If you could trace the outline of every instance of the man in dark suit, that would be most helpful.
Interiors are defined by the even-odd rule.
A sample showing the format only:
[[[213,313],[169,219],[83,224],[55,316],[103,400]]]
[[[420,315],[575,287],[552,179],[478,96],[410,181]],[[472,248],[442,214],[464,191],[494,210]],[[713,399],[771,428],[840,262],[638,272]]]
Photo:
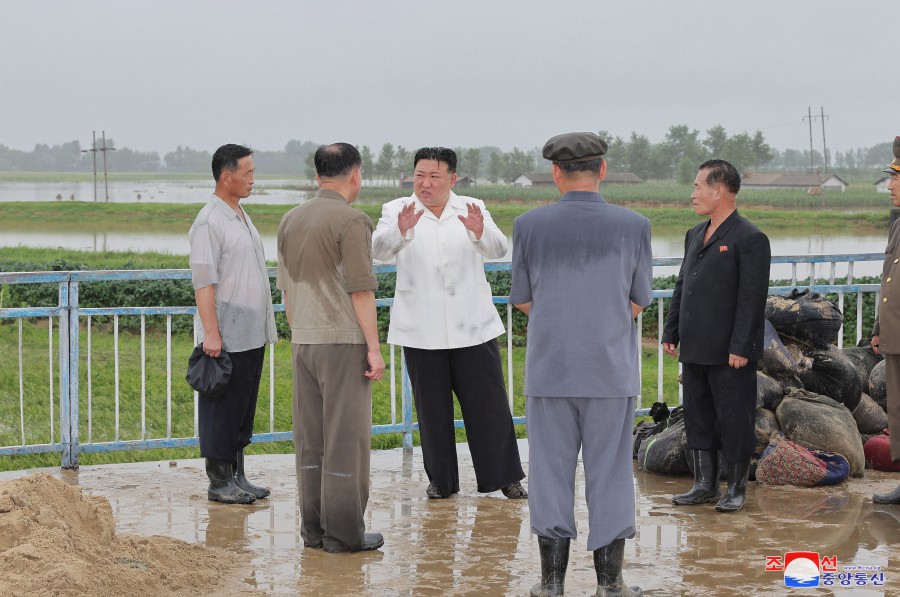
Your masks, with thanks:
[[[736,211],[736,197],[740,187],[740,176],[733,165],[723,160],[714,159],[701,164],[691,197],[694,212],[710,219],[687,231],[685,239],[685,253],[666,320],[661,342],[667,354],[677,358],[676,347],[681,343],[680,358],[683,374],[685,426],[694,472],[694,484],[689,492],[673,496],[676,505],[692,505],[716,502],[716,510],[722,512],[739,511],[744,505],[751,457],[755,446],[756,364],[763,352],[764,318],[771,255],[768,237]],[[719,499],[718,449],[723,450],[727,466],[727,492]]]

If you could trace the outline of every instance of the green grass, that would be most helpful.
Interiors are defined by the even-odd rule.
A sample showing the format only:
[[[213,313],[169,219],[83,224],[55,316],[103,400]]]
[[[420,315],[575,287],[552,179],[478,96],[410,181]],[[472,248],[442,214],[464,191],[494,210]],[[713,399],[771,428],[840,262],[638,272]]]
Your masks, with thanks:
[[[115,440],[115,389],[113,335],[111,325],[93,326],[91,331],[92,359],[90,393],[91,422],[88,418],[87,332],[84,323],[81,328],[79,430],[81,441],[103,442]],[[50,442],[50,421],[48,333],[46,320],[23,322],[23,394],[26,444]],[[3,320],[0,326],[0,446],[21,444],[18,363],[18,323],[12,320]],[[140,335],[119,333],[119,440],[141,440],[141,376]],[[291,380],[290,343],[281,340],[275,347],[274,410],[269,407],[268,352],[255,423],[255,432],[269,432],[270,411],[274,416],[274,431],[291,430]],[[148,334],[146,338],[145,438],[166,438],[166,367],[164,334]],[[193,393],[183,380],[185,364],[192,348],[191,337],[176,334],[172,339],[172,437],[193,437]],[[200,457],[197,448],[180,448],[81,454],[81,464],[98,464]],[[648,340],[644,347],[643,370],[643,407],[649,407],[657,398],[656,341]],[[59,454],[13,456],[0,458],[0,471],[60,465]],[[390,424],[390,379],[388,375],[373,386],[373,423]],[[513,348],[514,415],[524,416],[524,348]],[[677,362],[665,358],[664,394],[669,404],[677,403]],[[292,442],[256,443],[248,449],[248,453],[292,453]],[[385,434],[372,437],[372,449],[398,448],[403,440],[401,434]],[[59,393],[57,321],[54,321],[53,385],[55,396]],[[400,348],[396,352],[397,423],[403,418],[400,403]],[[58,398],[53,405],[55,442],[60,439]],[[504,335],[499,339],[504,372],[507,366],[505,340]],[[465,441],[465,429],[457,429],[457,441]],[[384,360],[389,364],[388,345],[382,345]],[[517,437],[525,437],[525,426],[517,426]],[[462,417],[456,404],[456,418]],[[413,440],[418,444],[418,433]]]
[[[70,231],[74,226],[84,230],[103,231],[182,232],[186,235],[199,209],[197,204],[134,203],[130,204],[107,204],[88,202],[11,202],[3,204],[4,216],[0,224],[0,235],[4,230],[17,231],[33,230],[49,233]],[[764,231],[784,230],[800,234],[829,230],[847,232],[884,232],[889,222],[889,206],[880,203],[878,210],[870,206],[851,211],[835,205],[824,207],[774,207],[747,202],[738,204],[741,213],[749,217]],[[652,202],[633,202],[624,204],[648,217],[656,233],[682,231],[702,221],[690,208],[689,201],[679,200],[679,205],[672,201],[666,206]],[[540,201],[487,203],[493,219],[505,233],[511,234],[515,217],[545,202]],[[252,205],[248,210],[261,233],[274,234],[282,217],[291,207],[282,205]],[[359,203],[358,207],[376,223],[381,213],[381,204]]]

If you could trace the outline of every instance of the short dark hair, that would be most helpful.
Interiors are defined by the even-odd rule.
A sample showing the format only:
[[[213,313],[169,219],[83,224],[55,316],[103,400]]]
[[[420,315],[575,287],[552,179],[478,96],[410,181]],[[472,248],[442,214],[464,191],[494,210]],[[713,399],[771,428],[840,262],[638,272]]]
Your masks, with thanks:
[[[457,155],[452,149],[444,147],[425,147],[418,149],[414,157],[414,168],[420,160],[433,160],[438,162],[447,164],[449,173],[455,173],[457,168]]]
[[[314,156],[314,162],[317,175],[324,178],[341,178],[350,174],[354,168],[361,166],[362,160],[359,151],[352,144],[341,142],[318,146]]]
[[[741,177],[735,166],[725,160],[717,159],[712,159],[701,164],[698,170],[701,171],[705,169],[709,170],[706,179],[707,185],[712,186],[716,184],[722,184],[731,192],[735,194],[739,192],[741,184]]]
[[[601,158],[593,160],[559,162],[554,162],[563,172],[567,174],[579,172],[591,172],[597,174],[599,174],[602,168],[603,159]]]
[[[214,180],[218,182],[223,170],[227,170],[233,172],[237,170],[239,160],[245,157],[253,154],[253,150],[248,147],[236,144],[226,144],[218,148],[213,155],[211,164]]]

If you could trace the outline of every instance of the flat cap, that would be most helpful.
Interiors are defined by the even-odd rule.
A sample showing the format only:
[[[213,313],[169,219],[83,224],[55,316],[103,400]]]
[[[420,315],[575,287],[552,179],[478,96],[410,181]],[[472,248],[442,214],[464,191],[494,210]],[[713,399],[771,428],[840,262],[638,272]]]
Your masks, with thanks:
[[[574,162],[600,159],[606,152],[608,148],[607,142],[598,135],[590,132],[574,132],[557,135],[548,140],[543,147],[542,154],[544,158],[553,162]]]
[[[894,159],[883,172],[888,173],[900,173],[900,136],[896,136],[893,145],[893,151]]]

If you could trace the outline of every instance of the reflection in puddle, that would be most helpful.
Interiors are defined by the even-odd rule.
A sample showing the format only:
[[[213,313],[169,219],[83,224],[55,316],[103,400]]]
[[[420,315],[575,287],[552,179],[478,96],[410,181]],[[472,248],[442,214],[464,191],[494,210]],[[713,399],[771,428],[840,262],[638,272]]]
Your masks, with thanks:
[[[527,502],[506,500],[498,493],[485,496],[467,490],[448,500],[428,500],[423,493],[427,482],[418,450],[412,455],[393,450],[372,452],[372,487],[366,517],[366,528],[384,533],[386,542],[381,551],[334,555],[302,547],[293,455],[249,456],[260,482],[272,488],[272,497],[247,506],[230,506],[207,501],[202,460],[179,461],[175,468],[163,463],[86,466],[77,473],[48,469],[57,476],[110,500],[119,533],[146,535],[160,534],[244,554],[246,565],[231,584],[242,594],[297,595],[525,595],[541,574],[537,544],[529,529]],[[898,594],[900,509],[872,504],[870,494],[896,487],[896,475],[866,471],[866,477],[826,488],[761,487],[751,482],[746,509],[737,514],[717,514],[713,506],[675,507],[670,496],[688,489],[690,477],[654,475],[635,470],[638,532],[634,540],[626,542],[625,577],[652,595],[786,595],[782,573],[765,571],[766,556],[782,556],[789,551],[810,551],[837,558],[839,567],[852,564],[883,567],[887,588],[859,587],[831,593],[856,597]],[[566,584],[567,594],[592,594],[597,586],[590,552],[586,551],[587,507],[582,496],[575,506],[580,537],[573,542]],[[461,486],[475,486],[466,445],[459,444]],[[583,496],[583,476],[579,474],[575,495]],[[523,462],[527,465],[527,442],[520,441]],[[25,473],[0,473],[0,480]]]

